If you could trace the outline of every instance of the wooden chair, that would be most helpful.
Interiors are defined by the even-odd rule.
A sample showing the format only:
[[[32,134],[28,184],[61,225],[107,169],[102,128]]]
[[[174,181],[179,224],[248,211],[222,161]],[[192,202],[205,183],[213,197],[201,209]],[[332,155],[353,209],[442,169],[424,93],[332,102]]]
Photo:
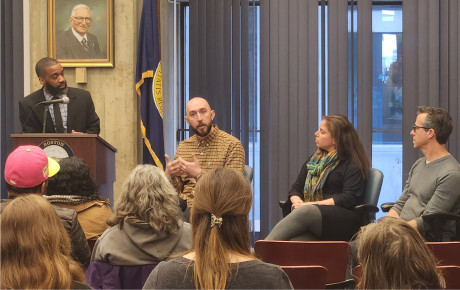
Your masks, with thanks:
[[[447,266],[451,265],[460,266],[460,242],[426,242],[426,244],[433,252],[436,257],[440,262],[440,266]]]
[[[281,241],[259,240],[254,243],[254,250],[257,257],[266,262],[283,266],[304,266],[319,265],[327,268],[327,274],[326,283],[341,283],[345,281],[346,273],[346,269],[348,261],[350,249],[350,244],[342,241],[317,241],[313,242],[305,241]]]
[[[285,272],[288,276],[295,290],[296,289],[325,289],[327,274],[327,269],[324,267],[315,265],[317,266],[280,266]]]
[[[460,289],[460,266],[437,266],[442,270],[446,283],[446,289]]]
[[[353,277],[355,281],[355,284],[358,285],[361,279],[362,275],[362,269],[361,265],[357,265],[353,270]]]

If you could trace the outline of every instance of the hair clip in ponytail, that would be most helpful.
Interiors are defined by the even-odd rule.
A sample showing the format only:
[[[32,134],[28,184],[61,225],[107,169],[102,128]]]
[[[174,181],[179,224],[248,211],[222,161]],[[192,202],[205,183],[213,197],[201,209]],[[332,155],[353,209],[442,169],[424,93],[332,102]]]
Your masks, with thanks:
[[[220,228],[221,228],[223,221],[222,217],[217,217],[213,214],[211,214],[211,228],[215,225],[217,224],[219,227]]]

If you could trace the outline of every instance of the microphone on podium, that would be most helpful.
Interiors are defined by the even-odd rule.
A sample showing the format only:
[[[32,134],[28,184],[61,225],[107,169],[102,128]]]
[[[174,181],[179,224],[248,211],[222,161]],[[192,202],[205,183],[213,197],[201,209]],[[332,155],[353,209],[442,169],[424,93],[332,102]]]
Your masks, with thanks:
[[[63,98],[48,100],[50,101],[43,101],[38,104],[48,105],[56,103],[62,103],[67,104],[71,101],[70,100],[67,96],[64,96]]]
[[[44,111],[44,120],[43,124],[47,124],[46,123],[46,120],[47,116],[48,108],[47,106],[56,103],[62,103],[67,104],[71,101],[70,100],[67,96],[64,96],[63,98],[48,100],[50,101],[43,101],[36,104],[29,113],[26,118],[22,127],[21,133],[25,132],[24,131],[24,129],[32,113],[35,109],[36,107],[40,105],[44,105],[46,106]],[[44,128],[45,125],[43,125]],[[43,133],[45,133],[44,130]]]

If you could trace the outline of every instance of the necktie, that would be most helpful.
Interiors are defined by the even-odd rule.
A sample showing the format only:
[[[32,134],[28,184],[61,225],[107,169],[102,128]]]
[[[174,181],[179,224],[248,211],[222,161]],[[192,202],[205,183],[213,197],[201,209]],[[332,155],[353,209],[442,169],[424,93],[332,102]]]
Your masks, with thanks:
[[[88,52],[89,51],[89,47],[86,39],[84,37],[81,41],[82,44],[84,49]]]
[[[53,111],[55,119],[55,125],[57,134],[58,133],[64,133],[64,129],[63,124],[61,113],[59,103],[54,103],[53,106]],[[57,97],[53,97],[53,99],[60,99]]]

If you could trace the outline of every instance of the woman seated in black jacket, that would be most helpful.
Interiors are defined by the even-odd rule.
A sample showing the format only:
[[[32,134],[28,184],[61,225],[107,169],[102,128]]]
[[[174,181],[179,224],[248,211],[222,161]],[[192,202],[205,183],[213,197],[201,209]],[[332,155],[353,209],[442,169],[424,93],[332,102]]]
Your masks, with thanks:
[[[271,240],[349,240],[359,230],[359,214],[352,210],[361,201],[370,167],[370,162],[353,126],[344,115],[328,115],[323,118],[319,130],[315,133],[318,150],[303,164],[299,174],[289,193],[289,199],[292,203],[293,211],[276,225],[266,239]]]

